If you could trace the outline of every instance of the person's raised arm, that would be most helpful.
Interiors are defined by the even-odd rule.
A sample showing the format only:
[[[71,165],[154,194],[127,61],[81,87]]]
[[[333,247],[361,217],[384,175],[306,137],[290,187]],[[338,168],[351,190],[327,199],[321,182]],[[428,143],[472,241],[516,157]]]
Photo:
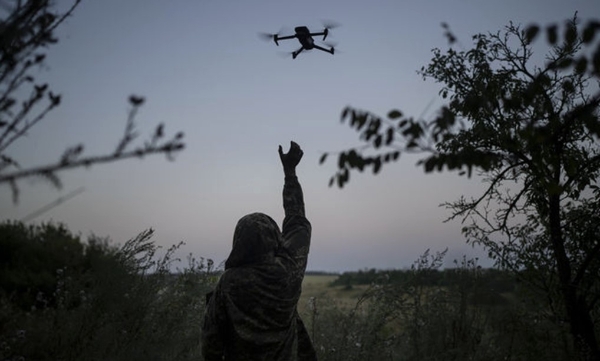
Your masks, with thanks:
[[[298,144],[292,141],[288,153],[283,153],[281,145],[279,148],[279,153],[284,172],[285,179],[283,191],[283,203],[285,214],[282,231],[284,246],[289,251],[296,257],[301,257],[305,259],[307,258],[310,242],[311,226],[305,215],[305,210],[303,193],[296,174],[296,167],[299,163],[303,155],[303,151]]]
[[[285,179],[283,194],[283,204],[286,217],[296,215],[305,216],[304,203],[302,189],[298,181],[296,173],[296,167],[299,163],[303,155],[303,151],[297,143],[291,141],[290,149],[287,153],[283,153],[281,145],[279,147],[279,154],[283,167]]]

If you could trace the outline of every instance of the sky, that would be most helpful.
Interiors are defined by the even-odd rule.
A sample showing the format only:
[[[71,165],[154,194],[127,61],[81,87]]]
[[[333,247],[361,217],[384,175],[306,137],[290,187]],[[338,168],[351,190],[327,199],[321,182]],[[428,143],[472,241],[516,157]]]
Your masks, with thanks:
[[[473,34],[496,32],[511,21],[519,24],[562,22],[578,11],[583,20],[599,11],[596,0],[504,0],[306,1],[258,0],[84,0],[74,13],[57,31],[60,42],[48,50],[47,66],[34,75],[62,95],[62,105],[6,152],[23,165],[34,166],[58,160],[65,148],[82,142],[88,155],[113,152],[124,130],[130,93],[146,97],[136,119],[142,142],[163,121],[168,135],[184,131],[186,148],[171,162],[161,155],[59,173],[64,185],[59,191],[40,179],[22,181],[19,204],[12,203],[10,187],[0,186],[0,218],[19,220],[58,198],[83,187],[83,192],[29,222],[62,222],[85,240],[91,233],[121,244],[149,227],[155,230],[154,242],[166,248],[181,241],[186,242],[177,255],[211,258],[217,265],[227,258],[238,218],[255,211],[268,213],[281,225],[283,174],[276,148],[281,144],[287,152],[290,140],[296,141],[305,152],[297,171],[304,193],[307,215],[313,227],[308,270],[338,272],[370,268],[385,269],[409,267],[423,252],[448,250],[445,266],[462,257],[479,257],[481,266],[491,266],[484,250],[466,245],[459,221],[443,222],[451,214],[439,204],[466,195],[476,195],[484,188],[480,181],[449,173],[426,174],[415,164],[419,157],[402,155],[398,162],[384,168],[379,175],[352,174],[350,183],[342,189],[327,186],[337,167],[333,156],[322,166],[318,161],[323,152],[337,152],[360,144],[356,133],[340,121],[341,110],[348,105],[384,116],[392,108],[409,115],[433,118],[443,102],[437,95],[441,85],[421,77],[416,71],[429,62],[433,48],[448,49],[441,23],[448,23],[462,47],[469,48]],[[259,32],[293,34],[293,27],[303,25],[320,32],[326,19],[340,24],[327,38],[337,44],[335,56],[314,49],[293,59],[288,53],[300,47],[296,40],[281,41],[279,47],[258,37]],[[58,0],[57,7],[64,10],[71,2]]]

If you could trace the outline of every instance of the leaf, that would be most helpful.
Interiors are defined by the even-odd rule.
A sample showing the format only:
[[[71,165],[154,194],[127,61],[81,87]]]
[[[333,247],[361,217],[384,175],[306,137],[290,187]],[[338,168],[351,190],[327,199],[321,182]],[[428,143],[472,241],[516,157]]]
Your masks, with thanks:
[[[342,124],[347,117],[351,111],[350,107],[345,107],[342,111],[340,118]]]
[[[398,110],[393,110],[388,113],[388,118],[392,119],[396,119],[401,117],[402,115],[402,113]]]
[[[587,58],[582,56],[576,63],[575,66],[575,71],[580,74],[584,74],[587,69],[588,60]]]
[[[346,157],[346,153],[343,152],[339,154],[338,161],[338,167],[339,169],[343,169],[345,166],[346,161],[347,161]]]
[[[436,165],[436,159],[432,157],[429,157],[424,163],[424,168],[426,173],[429,173],[434,170],[434,169]]]
[[[380,147],[382,143],[382,137],[381,135],[377,135],[374,141],[374,144],[375,148],[380,148]]]
[[[565,31],[565,39],[568,44],[574,44],[577,39],[577,30],[576,26],[572,25],[568,25],[566,30]]]
[[[582,35],[582,39],[583,43],[588,44],[592,42],[596,32],[600,29],[600,22],[596,21],[590,21],[585,28]]]
[[[525,31],[525,37],[528,43],[531,43],[535,38],[538,34],[540,29],[539,26],[535,25],[530,25]]]
[[[373,164],[373,174],[378,174],[381,169],[382,164],[381,157],[378,156],[378,157],[374,159]]]
[[[598,74],[600,74],[600,47],[599,45],[595,53],[594,54],[593,59],[594,71]]]
[[[129,99],[128,99],[131,105],[134,106],[139,106],[143,104],[145,100],[145,98],[140,96],[132,95],[130,95]]]
[[[338,186],[339,188],[343,188],[344,184],[344,182],[340,174],[337,175],[337,180]]]
[[[324,153],[320,158],[319,160],[319,164],[323,164],[325,161],[328,155],[328,153]]]
[[[567,79],[562,83],[562,87],[565,92],[569,94],[573,93],[575,90],[575,88],[572,82],[573,81],[571,81]]]
[[[394,140],[394,133],[395,135],[394,129],[393,127],[389,127],[387,130],[386,139],[385,143],[388,147]]]
[[[549,25],[546,30],[547,34],[547,38],[550,45],[555,45],[558,39],[557,30],[557,25]]]

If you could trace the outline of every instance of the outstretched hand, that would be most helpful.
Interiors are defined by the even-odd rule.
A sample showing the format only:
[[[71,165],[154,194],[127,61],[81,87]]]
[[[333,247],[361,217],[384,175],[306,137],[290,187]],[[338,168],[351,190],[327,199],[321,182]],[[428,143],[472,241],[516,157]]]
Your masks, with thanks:
[[[294,171],[296,166],[298,165],[303,155],[303,152],[299,145],[292,140],[290,143],[290,149],[287,153],[283,153],[282,147],[280,144],[278,150],[281,161],[285,172]]]

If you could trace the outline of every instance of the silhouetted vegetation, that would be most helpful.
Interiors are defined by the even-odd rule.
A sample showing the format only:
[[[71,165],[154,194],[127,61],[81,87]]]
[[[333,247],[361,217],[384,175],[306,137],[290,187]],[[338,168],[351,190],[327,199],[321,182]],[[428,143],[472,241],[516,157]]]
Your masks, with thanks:
[[[308,323],[320,360],[548,360],[567,360],[575,357],[569,338],[568,326],[564,323],[558,327],[551,317],[551,310],[543,305],[543,296],[533,298],[526,283],[517,282],[506,272],[481,269],[474,259],[461,259],[452,270],[440,270],[446,252],[432,254],[425,252],[409,270],[353,272],[348,274],[372,275],[374,280],[356,301],[349,306],[341,304],[337,300],[325,297],[312,299],[304,318]],[[492,287],[486,282],[491,279],[501,280],[499,288]],[[333,282],[343,288],[346,282],[341,275],[340,280]],[[392,274],[401,276],[392,282]],[[444,274],[448,276],[444,282]]]
[[[472,49],[453,49],[456,38],[444,24],[451,47],[446,52],[434,48],[432,61],[419,72],[424,76],[442,84],[441,97],[449,100],[435,119],[428,121],[407,117],[399,110],[389,111],[387,119],[348,106],[340,117],[359,133],[363,146],[338,153],[337,172],[329,182],[342,187],[350,180],[350,171],[371,169],[376,175],[384,165],[398,160],[402,151],[428,154],[417,163],[427,172],[449,170],[470,177],[475,170],[488,188],[481,195],[470,199],[464,197],[444,205],[451,211],[450,219],[459,219],[465,225],[462,230],[469,244],[483,246],[499,267],[513,272],[545,301],[558,330],[567,322],[578,357],[588,360],[600,360],[600,349],[597,335],[600,294],[600,223],[598,178],[600,174],[599,119],[600,92],[597,85],[600,80],[600,21],[591,20],[582,25],[576,15],[561,27],[555,24],[543,28],[535,24],[524,28],[512,23],[496,33],[474,35]],[[542,64],[536,64],[533,57],[534,40],[544,35],[549,46]],[[328,155],[324,153],[319,162],[324,163]]]
[[[0,223],[0,254],[2,258],[0,278],[0,360],[175,360],[199,359],[198,341],[204,306],[205,293],[209,291],[216,278],[212,271],[212,261],[189,257],[187,266],[174,274],[172,267],[175,252],[181,245],[172,246],[161,256],[157,255],[158,248],[151,240],[154,231],[148,230],[120,246],[113,245],[109,239],[90,236],[86,242],[69,232],[64,225],[47,224],[36,226],[26,226],[17,222]]]
[[[335,281],[331,282],[330,287],[343,286],[349,288],[356,285],[393,284],[397,285],[406,283],[414,277],[414,272],[411,270],[382,270],[370,269],[342,273]],[[512,292],[519,283],[518,278],[510,271],[487,268],[480,270],[478,281],[485,288],[491,292],[501,293]],[[456,284],[460,278],[460,268],[449,268],[441,270],[437,269],[425,270],[421,271],[419,278],[419,283],[424,286],[433,287],[447,287]]]
[[[61,224],[24,225],[18,222],[5,222],[0,225],[0,253],[3,257],[0,299],[0,360],[106,360],[174,360],[201,359],[199,342],[205,295],[214,285],[218,277],[210,260],[188,258],[187,266],[176,271],[172,264],[177,245],[158,255],[159,248],[151,241],[152,231],[148,230],[122,245],[115,245],[109,239],[90,236],[85,242]],[[573,358],[567,323],[558,326],[551,309],[543,304],[543,294],[531,294],[529,285],[516,281],[509,271],[479,268],[476,260],[464,259],[457,261],[452,269],[441,269],[445,252],[433,254],[426,252],[408,270],[364,270],[342,274],[333,284],[343,290],[349,278],[352,285],[370,282],[357,299],[337,299],[325,297],[314,297],[302,315],[321,360],[480,360],[531,359],[564,360]]]
[[[0,0],[0,184],[8,184],[11,189],[14,203],[18,201],[19,192],[18,181],[31,177],[39,177],[46,180],[58,189],[63,186],[57,173],[64,170],[84,167],[131,158],[139,158],[156,153],[165,154],[169,160],[184,147],[182,131],[169,138],[165,135],[164,124],[158,124],[151,136],[142,144],[134,146],[134,142],[139,135],[136,129],[135,117],[145,98],[133,95],[128,98],[131,108],[127,118],[123,136],[118,140],[116,148],[104,154],[84,155],[84,144],[78,144],[67,148],[56,162],[39,166],[30,166],[23,164],[11,155],[11,147],[24,139],[26,134],[36,125],[46,118],[47,114],[61,104],[61,96],[51,90],[49,84],[35,82],[35,70],[44,67],[47,48],[58,42],[54,30],[68,17],[70,16],[82,0],[72,0],[72,6],[64,13],[59,13],[54,10],[53,2],[49,0],[36,0],[12,1]]]

